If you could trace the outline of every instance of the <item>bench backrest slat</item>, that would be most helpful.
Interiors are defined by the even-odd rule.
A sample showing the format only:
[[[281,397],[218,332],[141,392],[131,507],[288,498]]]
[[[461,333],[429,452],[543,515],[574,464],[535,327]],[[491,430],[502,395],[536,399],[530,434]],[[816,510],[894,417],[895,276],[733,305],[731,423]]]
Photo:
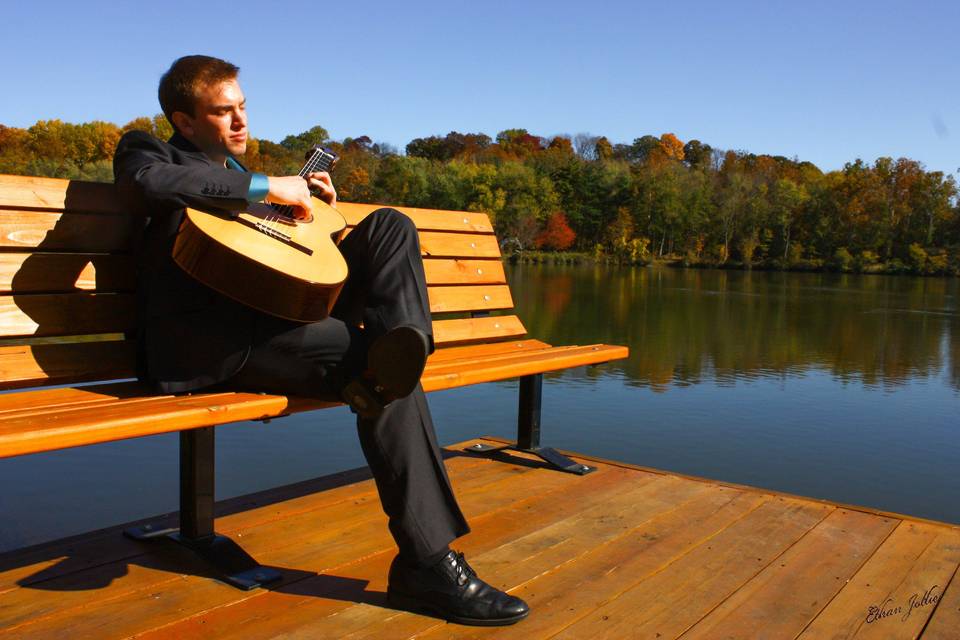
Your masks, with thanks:
[[[494,231],[488,215],[482,213],[426,209],[410,207],[399,207],[414,222],[420,231],[447,231],[469,233],[493,234]],[[337,209],[344,216],[349,226],[354,226],[367,215],[378,209],[388,205],[353,203],[339,203]]]
[[[122,337],[135,331],[135,256],[131,253],[138,231],[136,218],[123,210],[112,185],[36,177],[0,176],[0,389],[101,379],[133,373],[133,344]],[[511,310],[513,302],[503,269],[499,247],[487,214],[397,207],[415,222],[419,232],[437,344],[442,346],[511,339],[525,335],[522,323],[514,316],[463,318],[464,313]],[[351,227],[383,205],[341,203],[337,206]]]
[[[2,208],[2,200],[0,200],[0,248],[7,250],[80,251],[106,253],[119,253],[130,252],[134,228],[134,220],[132,216],[114,213],[96,214],[54,211],[32,211],[21,209]]]
[[[493,260],[424,258],[424,266],[427,282],[431,285],[478,284],[506,284],[506,278],[502,263],[499,259]]]
[[[135,258],[131,255],[90,254],[76,253],[0,253],[0,294],[19,293],[66,293],[80,291],[130,292],[135,289],[136,272]]]
[[[44,210],[124,214],[123,207],[117,198],[112,184],[27,176],[1,175],[0,180],[0,206],[7,208],[23,208]]]
[[[94,291],[117,292],[134,290],[136,270],[134,256],[127,255],[65,253],[0,253],[0,294],[16,293],[67,293],[79,291]],[[427,280],[431,285],[484,284],[506,284],[502,263],[498,260],[467,260],[426,258],[424,264]]]
[[[72,293],[68,294],[22,294],[0,296],[0,337],[40,336],[44,337],[110,333],[132,331],[135,327],[135,299],[132,293],[113,294],[103,293]]]
[[[135,343],[131,341],[110,341],[106,342],[88,342],[64,344],[47,344],[0,347],[0,389],[10,389],[103,380],[111,380],[135,377]]]
[[[131,293],[82,293],[0,295],[0,338],[35,336],[72,336],[96,333],[133,332],[135,325],[135,296]],[[484,285],[480,286],[428,286],[431,312],[435,314],[507,309],[513,306],[508,285]]]

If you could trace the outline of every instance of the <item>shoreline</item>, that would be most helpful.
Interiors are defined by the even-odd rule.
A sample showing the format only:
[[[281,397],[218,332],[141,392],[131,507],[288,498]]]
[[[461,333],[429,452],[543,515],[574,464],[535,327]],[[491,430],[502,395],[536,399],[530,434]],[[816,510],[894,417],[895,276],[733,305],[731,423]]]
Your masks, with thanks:
[[[786,266],[776,261],[747,264],[732,260],[722,263],[704,261],[688,262],[685,258],[677,256],[634,262],[622,261],[613,256],[595,256],[586,252],[563,252],[525,251],[520,254],[505,256],[504,260],[512,264],[593,264],[635,267],[658,267],[682,269],[716,269],[721,270],[808,273],[834,273],[844,275],[871,275],[950,278],[960,276],[960,266],[932,271],[918,270],[895,260],[890,263],[875,264],[864,267],[843,267],[820,260],[806,260]]]

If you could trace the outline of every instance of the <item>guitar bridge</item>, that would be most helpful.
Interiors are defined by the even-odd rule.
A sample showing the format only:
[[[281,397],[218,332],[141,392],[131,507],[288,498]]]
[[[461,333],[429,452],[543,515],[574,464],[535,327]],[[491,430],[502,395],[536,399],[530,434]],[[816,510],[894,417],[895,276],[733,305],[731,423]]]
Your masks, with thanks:
[[[292,236],[275,227],[271,226],[259,221],[253,222],[243,217],[237,217],[236,221],[280,242],[282,242],[295,249],[307,255],[313,255],[314,251],[310,248],[303,245],[295,241]]]
[[[261,222],[257,222],[256,225],[257,230],[271,237],[287,242],[292,241],[292,236],[285,233],[279,229],[267,225]]]

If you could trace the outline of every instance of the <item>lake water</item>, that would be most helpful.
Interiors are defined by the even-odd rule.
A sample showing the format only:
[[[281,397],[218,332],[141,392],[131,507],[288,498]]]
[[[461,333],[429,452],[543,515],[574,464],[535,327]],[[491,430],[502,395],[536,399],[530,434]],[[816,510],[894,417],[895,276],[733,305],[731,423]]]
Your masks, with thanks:
[[[957,279],[636,268],[518,265],[507,269],[519,313],[532,336],[558,344],[612,343],[630,345],[630,359],[546,376],[543,403],[543,444],[641,465],[952,522],[960,522],[960,316]],[[0,551],[177,509],[177,436],[167,435],[0,461]],[[341,408],[279,419],[269,424],[249,423],[221,429],[218,434],[218,500],[364,465],[349,411]],[[484,434],[515,437],[517,385],[514,380],[430,394],[440,441],[446,445]]]

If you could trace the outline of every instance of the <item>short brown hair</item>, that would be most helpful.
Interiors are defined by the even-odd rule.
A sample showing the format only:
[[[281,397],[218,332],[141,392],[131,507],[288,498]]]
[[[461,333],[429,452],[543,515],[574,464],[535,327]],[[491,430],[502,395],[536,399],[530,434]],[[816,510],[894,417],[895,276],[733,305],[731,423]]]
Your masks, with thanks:
[[[221,59],[202,55],[191,55],[178,58],[161,78],[158,90],[158,97],[163,112],[169,122],[176,128],[172,119],[172,114],[177,111],[195,115],[195,100],[201,89],[225,81],[235,79],[239,72],[239,67]]]

